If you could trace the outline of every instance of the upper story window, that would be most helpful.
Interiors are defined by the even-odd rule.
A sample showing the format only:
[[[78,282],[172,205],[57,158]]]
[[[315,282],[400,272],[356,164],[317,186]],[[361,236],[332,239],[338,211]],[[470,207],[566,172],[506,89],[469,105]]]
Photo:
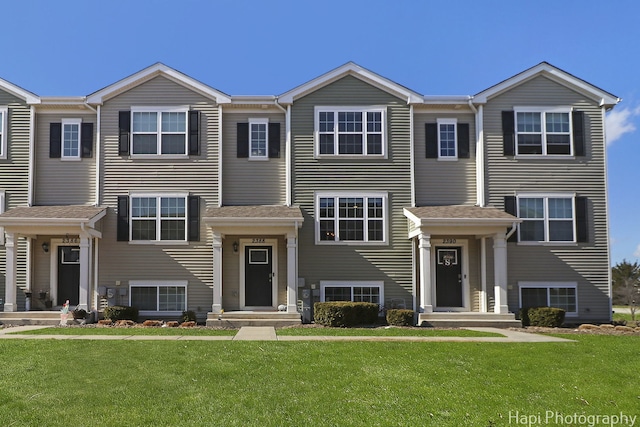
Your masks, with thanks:
[[[382,243],[386,242],[387,214],[386,200],[387,196],[383,193],[374,193],[370,194],[346,194],[342,195],[330,194],[316,194],[316,228],[317,242],[337,242]]]
[[[572,155],[571,114],[570,108],[545,109],[530,107],[515,108],[516,155]]]
[[[132,146],[131,151],[133,155],[187,155],[187,109],[155,109],[140,107],[132,110]]]
[[[249,154],[250,159],[268,159],[268,119],[249,119],[249,143],[250,147]]]
[[[49,137],[49,157],[64,160],[78,160],[92,157],[93,147],[93,123],[84,122],[79,118],[73,118],[69,119],[63,119],[59,122],[53,122],[49,123],[49,128],[50,132]]]
[[[61,159],[80,159],[81,123],[81,119],[62,119],[62,142]]]
[[[437,123],[438,125],[438,135],[439,159],[455,159],[458,157],[457,148],[457,119],[438,119]]]
[[[519,241],[524,242],[575,242],[575,232],[576,220],[573,195],[547,195],[518,195],[518,215],[522,222],[519,227]]]
[[[425,134],[426,140],[425,153],[425,157],[441,160],[453,160],[470,158],[470,128],[469,123],[458,123],[457,118],[438,118],[435,123],[425,123]]]
[[[7,107],[0,107],[0,159],[7,159],[7,132],[8,124],[7,126],[8,118],[7,120],[8,111]]]
[[[316,155],[321,156],[384,156],[386,152],[386,108],[338,107],[315,107],[315,127]]]

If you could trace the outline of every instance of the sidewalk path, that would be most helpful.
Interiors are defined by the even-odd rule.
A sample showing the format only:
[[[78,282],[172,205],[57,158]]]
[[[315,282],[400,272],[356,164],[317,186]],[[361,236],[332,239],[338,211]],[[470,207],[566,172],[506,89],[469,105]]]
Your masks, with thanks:
[[[242,327],[235,336],[191,336],[181,335],[169,336],[137,335],[37,335],[19,334],[19,332],[46,328],[50,326],[20,326],[0,329],[0,339],[48,339],[71,340],[151,340],[174,341],[178,340],[185,341],[218,341],[222,340],[245,341],[382,341],[405,342],[479,342],[512,343],[565,342],[573,342],[573,340],[512,330],[495,328],[465,328],[470,330],[500,334],[503,337],[456,337],[434,336],[430,337],[408,336],[278,336],[273,327]]]

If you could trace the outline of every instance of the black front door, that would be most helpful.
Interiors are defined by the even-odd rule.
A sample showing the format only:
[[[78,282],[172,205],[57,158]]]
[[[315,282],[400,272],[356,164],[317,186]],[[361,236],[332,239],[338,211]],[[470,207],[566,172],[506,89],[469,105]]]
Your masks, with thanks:
[[[463,307],[463,293],[461,251],[461,247],[436,247],[436,307],[459,308]]]
[[[58,280],[57,305],[62,305],[68,299],[71,305],[77,305],[79,301],[80,260],[79,257],[80,248],[77,246],[58,246]]]
[[[272,246],[245,246],[245,306],[254,307],[273,307],[272,294],[273,271],[272,260]]]

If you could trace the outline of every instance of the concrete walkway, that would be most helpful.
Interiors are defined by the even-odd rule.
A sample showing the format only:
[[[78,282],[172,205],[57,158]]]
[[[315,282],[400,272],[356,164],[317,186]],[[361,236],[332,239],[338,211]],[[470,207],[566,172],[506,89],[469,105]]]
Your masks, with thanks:
[[[233,336],[198,336],[176,335],[169,336],[137,335],[37,335],[19,334],[25,331],[47,328],[51,326],[20,326],[0,329],[0,339],[48,339],[71,340],[124,340],[185,341],[218,341],[222,340],[243,341],[371,341],[416,342],[479,342],[512,343],[566,342],[575,342],[571,340],[549,336],[497,328],[465,328],[474,331],[494,333],[504,335],[500,337],[456,337],[434,336],[430,337],[418,336],[293,336],[277,335],[274,327],[243,327]]]

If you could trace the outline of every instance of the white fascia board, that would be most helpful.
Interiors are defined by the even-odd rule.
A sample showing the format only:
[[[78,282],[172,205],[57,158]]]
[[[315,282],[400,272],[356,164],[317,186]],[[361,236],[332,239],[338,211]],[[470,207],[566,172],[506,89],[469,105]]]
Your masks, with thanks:
[[[259,226],[263,227],[266,226],[283,226],[283,225],[300,228],[304,220],[302,217],[298,218],[269,218],[267,219],[263,217],[255,218],[237,217],[239,218],[218,218],[204,217],[203,222],[207,225],[215,227],[232,226],[242,225],[248,228]]]
[[[157,75],[163,75],[180,84],[190,87],[208,97],[214,99],[217,103],[222,104],[232,102],[230,96],[214,89],[184,74],[161,63],[157,63],[104,88],[87,96],[87,103],[92,104],[101,104],[112,95],[118,93],[122,90],[129,87],[133,87],[144,82]]]
[[[281,104],[291,104],[297,99],[323,87],[347,75],[351,75],[369,83],[378,88],[406,100],[407,104],[419,103],[423,102],[422,96],[394,82],[368,70],[352,62],[349,62],[312,80],[278,96],[278,102]]]
[[[457,104],[467,104],[473,97],[466,95],[451,95],[453,96],[445,95],[424,95],[423,100],[424,104],[434,104],[438,105]]]
[[[276,97],[272,95],[232,95],[231,98],[231,104],[245,105],[248,104],[261,104],[272,105],[276,102]]]
[[[12,94],[13,95],[22,99],[28,104],[39,104],[41,101],[40,97],[30,92],[25,90],[20,87],[9,82],[3,79],[0,79],[0,88]]]

